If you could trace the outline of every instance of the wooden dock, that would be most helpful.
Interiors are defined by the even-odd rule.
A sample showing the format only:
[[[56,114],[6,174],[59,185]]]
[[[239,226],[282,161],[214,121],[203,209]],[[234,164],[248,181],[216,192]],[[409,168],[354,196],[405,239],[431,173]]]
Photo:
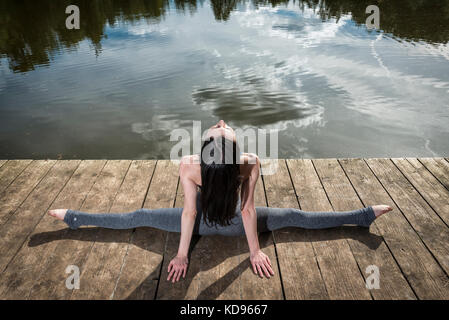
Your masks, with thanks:
[[[310,211],[336,210],[341,211],[382,203],[391,205],[394,210],[376,221],[369,229],[351,226],[323,230],[285,229],[259,235],[260,247],[271,259],[275,275],[269,279],[254,275],[250,266],[246,237],[194,236],[191,245],[190,264],[186,278],[175,284],[166,281],[168,263],[177,251],[180,235],[150,228],[139,228],[132,230],[113,230],[91,227],[69,230],[64,223],[46,215],[47,209],[68,208],[91,212],[129,212],[139,208],[182,207],[182,189],[179,184],[177,164],[163,160],[0,160],[0,299],[377,299],[449,299],[449,160],[442,158],[407,158],[403,159],[345,159],[279,160],[277,173],[262,176],[256,190],[256,206],[295,207]],[[80,269],[80,289],[67,289],[65,280],[74,273],[66,268],[73,265]],[[370,275],[368,266],[378,266],[380,289],[367,289],[366,280]]]

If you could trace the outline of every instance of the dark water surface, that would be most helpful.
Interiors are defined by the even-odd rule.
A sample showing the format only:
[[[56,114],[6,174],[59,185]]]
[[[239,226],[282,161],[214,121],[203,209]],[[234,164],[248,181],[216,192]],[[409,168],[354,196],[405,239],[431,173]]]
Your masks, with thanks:
[[[169,141],[170,133],[175,128],[191,129],[193,120],[202,121],[202,130],[222,118],[235,128],[261,128],[279,130],[279,157],[295,158],[352,157],[449,156],[449,1],[415,0],[387,1],[342,0],[328,1],[262,1],[252,0],[128,1],[0,0],[0,158],[116,158],[143,159],[168,158],[174,142]],[[81,13],[81,30],[65,29],[65,7],[71,4],[79,5]],[[380,31],[367,31],[365,7],[376,3],[380,9]]]

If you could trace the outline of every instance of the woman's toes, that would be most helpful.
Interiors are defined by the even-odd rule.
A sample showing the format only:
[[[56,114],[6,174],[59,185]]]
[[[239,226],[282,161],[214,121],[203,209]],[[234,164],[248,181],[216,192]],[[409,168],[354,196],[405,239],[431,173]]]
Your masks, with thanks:
[[[50,216],[56,217],[56,210],[49,210],[48,213]]]
[[[386,205],[374,205],[373,208],[376,218],[392,210],[394,209],[390,206]]]
[[[64,220],[65,215],[67,211],[67,209],[56,209],[52,210],[49,210],[48,213],[49,215],[54,217],[60,220]]]

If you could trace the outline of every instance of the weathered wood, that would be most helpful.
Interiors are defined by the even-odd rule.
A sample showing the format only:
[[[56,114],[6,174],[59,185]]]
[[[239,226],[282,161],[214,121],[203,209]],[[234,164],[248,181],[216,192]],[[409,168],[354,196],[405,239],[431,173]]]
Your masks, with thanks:
[[[29,299],[68,299],[73,291],[66,287],[66,278],[70,276],[64,272],[69,265],[77,266],[82,273],[83,271],[83,266],[88,253],[91,249],[92,245],[95,240],[99,228],[85,227],[81,227],[76,230],[67,230],[67,236],[59,242],[55,250],[46,267],[46,271],[36,280],[30,292]],[[131,163],[129,160],[110,160],[106,164],[89,193],[85,201],[80,209],[81,211],[94,213],[108,212],[114,200],[120,186]],[[89,286],[89,283],[82,282],[79,287]]]
[[[0,195],[0,226],[2,226],[10,217],[20,205],[28,196],[32,192],[35,187],[56,163],[56,160],[38,160],[32,162]]]
[[[16,178],[32,161],[33,160],[10,160],[8,163],[4,164],[0,167],[0,193],[4,191]]]
[[[244,262],[243,267],[246,266],[240,274],[241,299],[262,300],[279,300],[284,299],[281,280],[275,246],[272,232],[265,233],[259,233],[259,245],[262,250],[269,258],[271,262],[273,270],[275,274],[269,279],[262,279],[255,275],[251,266],[249,256],[249,248],[247,240],[245,236],[237,238],[239,250],[244,253],[239,256],[241,263]],[[267,206],[264,187],[263,176],[260,176],[255,189],[255,207],[263,207]]]
[[[316,255],[313,247],[306,235],[304,231],[297,228],[285,228],[273,232],[277,250],[280,269],[286,299],[330,299],[320,271]],[[271,175],[264,175],[265,188],[268,204],[271,207],[298,208],[298,202],[291,182],[286,164],[284,160],[280,160],[275,174]],[[264,165],[271,165],[268,162]]]
[[[371,167],[383,185],[414,229],[438,261],[447,274],[449,273],[449,230],[444,223],[420,195],[416,190],[390,160],[377,161]],[[397,164],[406,166],[409,164],[406,160],[394,159]],[[369,161],[370,167],[372,161]]]
[[[447,190],[449,190],[449,162],[447,161],[443,158],[420,158],[418,159],[440,182],[440,183],[444,185]]]
[[[53,253],[58,241],[65,237],[67,229],[65,223],[45,214],[29,238],[24,243],[22,247],[8,266],[4,273],[0,275],[0,299],[26,299],[36,278],[44,272],[46,272],[46,263]],[[94,182],[106,162],[103,160],[88,160],[82,162],[52,205],[50,209],[65,208],[79,209],[81,206]]]
[[[394,164],[389,159],[367,159],[366,163],[362,160],[355,160],[350,166],[346,166],[342,163],[345,170],[351,182],[354,186],[360,198],[366,206],[378,204],[386,204],[392,206],[394,210],[388,213],[380,219],[377,219],[375,223],[380,232],[399,265],[404,275],[413,289],[418,298],[423,299],[448,299],[447,278],[445,274],[397,206],[392,200],[387,192],[397,187],[399,191],[404,187],[400,185],[393,185],[386,190],[382,186],[387,187],[386,184],[391,183],[385,179],[390,175],[398,176],[398,169],[390,167]],[[382,185],[378,182],[382,181]]]
[[[2,239],[0,246],[0,252],[2,252],[0,259],[0,270],[3,272],[8,264],[20,248],[28,236],[39,222],[46,210],[52,203],[76,169],[80,162],[79,160],[70,160],[65,161],[59,161],[55,164],[47,175],[40,182],[26,200],[18,209],[14,215],[9,219],[7,224],[0,227],[0,239]]]
[[[133,234],[117,285],[112,299],[154,299],[160,275],[161,266],[164,260],[168,259],[164,254],[164,250],[168,232],[148,227],[137,228]],[[174,206],[178,181],[178,166],[170,161],[166,161],[162,160],[157,163],[144,205],[145,208],[169,208]]]
[[[382,203],[390,205],[395,209],[376,221],[369,229],[349,226],[324,230],[309,230],[289,228],[259,235],[260,247],[272,260],[275,277],[261,279],[252,272],[246,237],[193,236],[191,247],[190,264],[186,278],[175,284],[166,281],[168,264],[178,249],[180,233],[170,233],[152,228],[138,228],[134,230],[113,230],[83,227],[72,231],[62,222],[46,214],[47,209],[68,208],[90,212],[128,212],[144,206],[148,208],[182,206],[184,193],[178,183],[178,166],[168,161],[154,161],[114,161],[96,160],[82,161],[0,160],[0,299],[155,299],[283,299],[334,299],[345,298],[370,299],[363,292],[366,265],[377,265],[380,270],[380,289],[369,291],[374,299],[449,299],[449,246],[449,231],[447,222],[449,161],[443,158],[400,159],[282,160],[276,174],[263,176],[256,188],[256,206],[266,206],[265,191],[269,205],[276,207],[300,207],[306,211],[345,210]],[[66,267],[77,264],[81,272],[81,290],[66,289]],[[363,285],[354,287],[352,297],[349,289],[357,281]],[[348,270],[348,260],[352,270],[356,261],[358,272]]]
[[[302,230],[313,245],[318,261],[318,262],[330,299],[371,299],[371,296],[365,285],[364,279],[358,267],[357,263],[345,238],[353,235],[348,230],[334,229],[327,229],[323,230]],[[330,169],[325,160],[317,162],[319,177],[314,168],[313,163],[309,160],[289,160],[287,163],[299,202],[301,209],[307,211],[334,211],[320,181],[320,177],[324,182],[324,186],[327,192],[334,193],[335,189],[329,189],[328,182],[332,173],[332,166]],[[336,189],[340,187],[341,181],[337,181]]]
[[[259,243],[262,250],[269,256],[276,274],[270,279],[262,279],[253,274],[249,259],[249,250],[245,236],[236,237],[214,236],[192,236],[188,271],[185,278],[174,284],[166,280],[168,276],[167,269],[171,258],[176,255],[179,245],[180,233],[169,233],[165,254],[164,264],[162,268],[162,272],[157,299],[266,299],[282,299],[282,288],[279,275],[277,271],[277,261],[271,234],[264,234],[259,237]],[[256,186],[255,196],[256,206],[265,206],[265,197],[261,178]],[[182,207],[184,196],[181,185],[178,189],[176,201],[176,207]]]
[[[180,238],[180,234],[168,232],[166,243],[164,250],[164,258],[161,270],[160,279],[156,295],[156,299],[160,300],[179,299],[197,299],[201,284],[200,277],[201,264],[199,261],[200,257],[198,247],[198,242],[202,240],[202,237],[198,235],[192,235],[188,256],[189,262],[185,278],[181,278],[180,281],[174,284],[170,281],[167,281],[168,275],[168,266],[172,258],[177,254]],[[181,184],[179,184],[177,189],[174,207],[182,207],[184,202],[184,192]]]
[[[238,257],[239,253],[236,239],[229,238],[218,236],[203,237],[198,235],[193,235],[189,250],[189,266],[186,274],[186,278],[181,278],[178,282],[174,283],[167,281],[168,275],[168,265],[172,258],[176,256],[179,245],[180,237],[180,233],[169,233],[164,255],[164,259],[157,296],[158,300],[175,299],[209,299],[227,299],[231,296],[240,298],[240,289],[234,284],[238,276],[239,270],[243,272],[243,265],[238,269],[239,265],[239,261]],[[184,200],[184,194],[181,186],[179,186],[175,206],[181,207]]]
[[[372,273],[367,273],[367,268],[374,265],[378,268],[381,275],[381,279],[380,288],[369,290],[374,299],[417,299],[400,270],[384,241],[375,223],[368,229],[361,227],[345,227],[335,229],[335,232],[341,231],[340,235],[346,239],[350,246],[362,274],[366,283],[367,277]],[[333,208],[336,211],[348,211],[363,207],[363,205],[360,200],[342,168],[337,160],[333,159],[327,160],[313,160],[314,163]],[[345,162],[347,167],[351,167],[352,162],[349,160]]]
[[[407,159],[392,159],[392,160],[402,173],[420,194],[428,203],[445,223],[449,226],[449,191],[416,159],[411,158]]]
[[[109,299],[113,294],[129,244],[133,229],[127,230],[100,229],[98,232],[95,242],[83,267],[83,272],[80,277],[80,281],[90,284],[72,292],[71,299]],[[142,208],[156,163],[156,161],[133,161],[116,197],[113,205],[111,209],[111,213],[117,213],[130,212]]]

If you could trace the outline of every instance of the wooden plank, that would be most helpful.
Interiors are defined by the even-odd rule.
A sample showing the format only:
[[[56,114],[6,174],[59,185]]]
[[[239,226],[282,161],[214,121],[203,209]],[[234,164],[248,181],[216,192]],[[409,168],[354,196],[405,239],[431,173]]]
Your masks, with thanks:
[[[335,237],[342,237],[346,239],[357,262],[359,268],[365,280],[363,285],[366,289],[366,280],[370,273],[366,273],[367,268],[373,265],[378,268],[382,276],[382,281],[379,289],[373,289],[369,290],[374,299],[390,300],[393,299],[417,299],[400,270],[375,224],[372,224],[370,229],[355,227],[346,227],[335,229]],[[338,161],[334,159],[327,160],[313,160],[313,162],[334,210],[337,211],[347,211],[364,207]],[[348,159],[347,166],[351,166],[351,161]],[[309,189],[307,185],[303,184],[305,189]]]
[[[272,268],[275,274],[269,279],[262,279],[254,274],[250,263],[249,254],[249,248],[246,236],[237,238],[239,250],[244,252],[239,257],[240,261],[245,261],[247,267],[240,274],[241,299],[250,300],[281,300],[285,299],[282,286],[281,279],[274,240],[272,232],[267,232],[265,233],[259,233],[259,245],[262,250],[269,258],[272,264]],[[255,207],[263,207],[267,206],[263,180],[263,176],[260,176],[255,189]]]
[[[247,244],[246,236],[233,237],[219,236],[196,236],[192,238],[189,261],[189,268],[185,278],[174,284],[166,280],[168,276],[167,268],[170,261],[177,253],[180,237],[180,233],[169,233],[165,254],[167,258],[164,261],[157,299],[257,299],[263,300],[270,299],[282,299],[282,287],[279,274],[275,274],[271,279],[261,278],[253,274],[249,258],[249,248]],[[261,248],[269,257],[272,262],[273,269],[277,271],[276,256],[272,238],[270,232],[259,236],[259,243]],[[261,179],[256,186],[255,196],[256,206],[263,206],[266,202],[262,183]],[[179,186],[176,202],[176,207],[182,207],[183,201],[183,189]]]
[[[197,262],[199,258],[197,245],[202,237],[198,235],[192,235],[188,257],[189,263],[185,278],[181,278],[180,281],[174,284],[170,281],[167,281],[168,273],[167,271],[168,265],[171,260],[177,253],[180,238],[180,234],[168,232],[167,235],[163,261],[159,280],[158,289],[156,293],[155,299],[162,300],[179,299],[195,299],[199,290],[200,284],[199,274],[200,270],[200,264]],[[177,189],[174,207],[182,207],[184,202],[184,193],[181,184],[179,184]]]
[[[66,235],[67,229],[65,223],[57,220],[46,213],[29,238],[24,243],[22,247],[8,266],[4,273],[0,275],[0,298],[5,299],[23,299],[27,297],[34,282],[43,272],[46,272],[46,263],[51,256],[59,240],[63,239]],[[52,205],[52,209],[63,208],[68,208],[79,209],[101,170],[107,161],[101,160],[88,160],[82,162]]]
[[[316,255],[313,247],[303,230],[299,230],[296,228],[285,228],[273,232],[277,251],[280,270],[286,299],[296,300],[303,299],[330,299],[320,271]],[[280,160],[275,174],[269,175],[264,175],[265,188],[268,205],[272,207],[289,208],[299,208],[298,203],[285,161]],[[269,161],[261,167],[270,166]]]
[[[8,223],[0,227],[0,237],[2,240],[0,244],[0,270],[3,272],[8,264],[14,256],[45,213],[47,208],[52,204],[54,200],[77,168],[80,162],[79,160],[72,160],[68,161],[58,161],[44,178],[40,182],[26,200],[22,204],[17,211],[8,221]]]
[[[410,158],[408,159],[392,159],[392,160],[402,173],[428,203],[438,215],[446,224],[447,227],[449,224],[449,191],[416,159]]]
[[[70,276],[64,272],[69,265],[77,266],[82,273],[83,271],[84,261],[93,244],[100,228],[84,227],[74,230],[67,230],[67,236],[59,242],[47,264],[45,272],[37,279],[30,291],[29,299],[68,299],[73,291],[66,287],[66,278]],[[122,183],[131,161],[127,160],[112,160],[107,162],[88,195],[80,210],[86,212],[98,213],[101,212],[108,212]],[[82,282],[79,287],[89,286],[89,283]]]
[[[34,161],[13,174],[0,196],[0,209],[11,208],[0,231],[0,238],[7,241],[0,244],[0,263],[4,256],[9,260],[0,276],[0,298],[6,299],[37,298],[80,298],[110,298],[111,287],[114,298],[154,298],[159,283],[158,298],[174,299],[169,296],[198,299],[270,299],[283,298],[275,278],[262,280],[253,274],[249,264],[246,238],[201,237],[193,249],[188,275],[191,279],[184,279],[166,291],[166,267],[179,243],[179,235],[170,233],[164,259],[165,232],[150,228],[123,231],[94,228],[74,231],[61,228],[62,223],[42,213],[55,197],[52,207],[68,207],[87,211],[104,212],[94,201],[95,192],[103,191],[102,201],[110,203],[112,211],[134,210],[143,189],[133,185],[131,177],[132,165],[124,181],[112,177],[110,167],[98,180],[85,203],[81,206],[104,161],[82,162],[70,179],[62,167],[63,161],[37,165],[40,161]],[[330,237],[326,230],[300,232],[286,229],[275,232],[280,267],[284,281],[286,297],[318,297],[320,290],[313,287],[317,277],[326,298],[340,289],[338,281],[328,281],[328,289],[322,280],[336,275],[335,270],[344,268],[344,264],[337,263],[331,259],[323,260],[318,245],[331,248],[346,238],[363,275],[364,267],[371,259],[381,263],[381,290],[370,291],[375,299],[413,298],[413,293],[397,284],[405,282],[402,273],[420,299],[448,299],[447,241],[448,234],[447,227],[435,212],[444,214],[446,191],[443,186],[449,161],[438,159],[376,160],[340,160],[341,165],[357,191],[357,196],[337,167],[333,166],[322,183],[335,210],[352,209],[362,201],[364,205],[384,203],[392,205],[396,210],[375,222],[368,233],[348,227],[335,231],[336,238]],[[315,201],[322,198],[307,169],[301,174],[302,167],[294,168],[291,163],[307,163],[311,161],[287,161],[303,210],[319,210],[326,202]],[[286,180],[275,176],[265,176],[269,203],[287,206],[284,198],[298,205],[288,173],[282,166]],[[160,190],[162,184],[167,190],[177,190],[177,166],[170,171],[162,175],[154,196],[151,185],[146,201],[152,203],[164,202],[173,207],[175,191],[169,200]],[[65,292],[65,267],[72,263],[72,255],[80,261],[82,274],[81,291]],[[275,265],[274,247],[269,234],[259,236],[261,246]],[[381,162],[379,180],[369,167],[370,162]],[[297,237],[289,243],[279,241],[281,231]],[[310,245],[313,252],[300,258],[298,247],[306,248]],[[0,187],[2,174],[14,159],[0,166]],[[106,180],[116,180],[115,194]],[[296,273],[295,277],[284,271],[285,265]],[[386,239],[376,248],[376,239],[382,236]],[[401,270],[395,269],[391,254],[393,254]],[[131,233],[132,242],[129,246],[125,234]],[[138,185],[141,178],[135,169],[134,176]],[[10,224],[18,230],[5,231]],[[330,257],[335,253],[330,250],[323,255]],[[255,194],[262,194],[263,190],[258,186]],[[64,188],[64,176],[69,179]],[[160,278],[161,266],[165,275]],[[182,202],[180,196],[174,205]],[[41,173],[31,171],[32,166]],[[123,175],[129,170],[124,166]],[[211,259],[211,252],[218,253]],[[34,181],[34,187],[27,177]],[[156,239],[154,244],[148,239]]]
[[[360,159],[352,161],[350,166],[343,161],[341,163],[349,179],[356,190],[358,195],[363,202],[365,206],[380,204],[386,204],[391,206],[394,210],[381,218],[376,220],[375,224],[381,233],[385,241],[400,267],[403,273],[419,299],[448,299],[447,278],[445,274],[409,223],[384,188],[386,179],[390,174],[395,176],[398,170],[389,166],[394,164],[388,159],[367,159],[366,162]],[[398,188],[398,186],[393,184],[388,190],[394,188]],[[399,186],[399,192],[403,187]]]
[[[447,190],[449,190],[449,162],[448,162],[443,158],[420,158],[418,159],[440,182],[440,183],[444,185]]]
[[[1,165],[0,172],[0,193],[4,191],[16,178],[32,161],[33,160],[10,160],[10,161],[2,166]]]
[[[389,160],[374,162],[378,165],[371,166],[371,161],[368,163],[385,188],[407,219],[417,233],[438,261],[447,274],[449,273],[449,230],[445,224],[420,195],[414,187],[404,176],[398,168]],[[411,177],[416,178],[414,174],[404,169],[410,164],[406,160],[394,159],[393,161],[403,168],[406,173]]]
[[[238,254],[239,256],[238,245],[235,239],[218,236],[208,236],[208,237],[196,235],[192,236],[189,252],[189,264],[186,277],[178,282],[174,283],[167,281],[168,273],[167,271],[169,262],[177,254],[180,238],[180,233],[168,233],[167,243],[164,255],[164,261],[156,299],[162,300],[173,299],[187,299],[191,300],[196,299],[225,299],[231,296],[235,299],[240,298],[240,290],[234,283],[238,275],[238,271],[242,272],[244,268],[243,264],[239,265]],[[175,206],[181,207],[184,200],[183,190],[179,185]],[[230,261],[225,261],[228,257]],[[234,273],[229,271],[234,269]]]
[[[4,224],[27,197],[31,193],[35,187],[56,163],[56,160],[38,160],[32,162],[0,195],[0,227]]]
[[[160,275],[160,271],[163,260],[168,258],[164,254],[164,250],[168,232],[148,227],[137,228],[133,234],[120,277],[117,283],[117,287],[113,295],[113,299],[154,299]],[[156,168],[151,182],[144,206],[146,208],[164,208],[173,207],[174,205],[178,183],[178,166],[170,161],[166,161],[162,160],[157,162]]]
[[[366,288],[364,279],[359,269],[356,261],[345,237],[351,236],[350,232],[346,229],[345,230],[333,228],[332,229],[316,230],[300,230],[304,232],[311,243],[317,256],[319,266],[330,298],[333,299],[371,299],[371,295]],[[317,165],[319,169],[320,176],[319,178],[313,164],[310,160],[293,160],[287,162],[293,183],[299,202],[301,209],[307,211],[334,211],[320,181],[320,178],[325,181],[324,186],[327,192],[334,192],[329,187],[329,183],[332,173],[331,168],[328,168],[326,160],[318,161]],[[337,181],[336,189],[340,186],[341,181]]]
[[[74,290],[70,299],[109,299],[113,294],[129,244],[133,229],[123,230],[100,229],[92,249],[83,268],[83,272],[80,277],[80,281],[84,283],[89,283],[89,286],[84,286],[78,290]],[[155,167],[157,161],[133,161],[110,211],[114,213],[130,212],[142,208]]]

